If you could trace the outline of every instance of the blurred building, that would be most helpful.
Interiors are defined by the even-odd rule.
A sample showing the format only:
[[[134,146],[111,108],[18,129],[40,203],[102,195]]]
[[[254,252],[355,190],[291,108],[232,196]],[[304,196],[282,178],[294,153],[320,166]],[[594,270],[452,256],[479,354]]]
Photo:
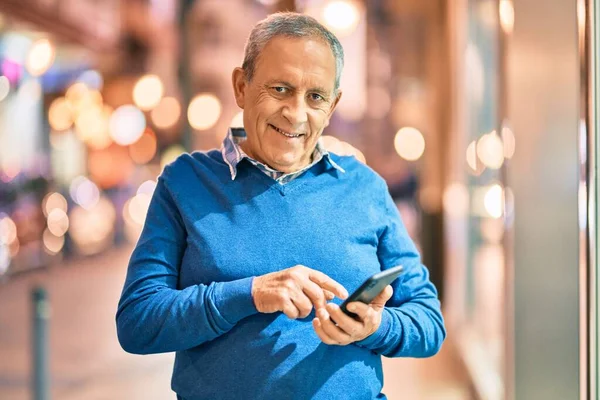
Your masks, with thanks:
[[[598,363],[598,184],[598,131],[600,0],[533,0],[128,0],[1,0],[0,5],[0,282],[7,283],[20,274],[41,268],[59,268],[65,260],[84,259],[137,240],[157,177],[164,166],[184,151],[204,150],[219,146],[229,126],[240,126],[242,116],[231,93],[231,70],[241,64],[245,40],[253,24],[273,11],[294,10],[314,15],[340,37],[347,57],[342,80],[343,98],[326,134],[355,145],[365,156],[368,164],[386,179],[412,237],[416,240],[441,296],[450,334],[475,393],[481,399],[597,399]]]

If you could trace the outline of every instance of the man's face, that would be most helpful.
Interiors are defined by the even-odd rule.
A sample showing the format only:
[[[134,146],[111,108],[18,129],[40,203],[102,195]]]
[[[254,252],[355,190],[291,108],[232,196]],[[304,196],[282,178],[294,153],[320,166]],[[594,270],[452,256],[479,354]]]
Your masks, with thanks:
[[[277,170],[288,173],[296,171],[309,164],[318,139],[327,125],[341,95],[334,92],[336,68],[334,55],[326,42],[319,39],[276,37],[267,43],[258,59],[251,82],[245,80],[243,70],[236,68],[233,73],[233,83],[237,103],[244,111],[244,125],[248,139],[241,146],[249,156],[268,165]]]

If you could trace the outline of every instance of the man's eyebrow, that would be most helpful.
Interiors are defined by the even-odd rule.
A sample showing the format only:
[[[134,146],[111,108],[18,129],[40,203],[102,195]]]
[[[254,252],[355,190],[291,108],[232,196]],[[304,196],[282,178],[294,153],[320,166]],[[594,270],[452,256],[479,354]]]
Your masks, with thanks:
[[[275,79],[277,80],[272,80],[267,82],[264,86],[270,86],[279,84],[288,87],[293,90],[296,90],[295,86],[290,83],[286,81]],[[322,87],[315,87],[308,89],[308,92],[313,92],[321,95],[324,97],[328,97],[331,93],[330,91]]]
[[[324,97],[326,97],[330,95],[331,93],[330,91],[325,89],[321,87],[316,87],[308,90],[309,92],[313,92],[323,96]]]
[[[296,89],[295,88],[291,83],[281,80],[270,80],[272,81],[268,81],[265,85],[267,86],[271,86],[277,84],[281,85],[286,86],[292,89]]]

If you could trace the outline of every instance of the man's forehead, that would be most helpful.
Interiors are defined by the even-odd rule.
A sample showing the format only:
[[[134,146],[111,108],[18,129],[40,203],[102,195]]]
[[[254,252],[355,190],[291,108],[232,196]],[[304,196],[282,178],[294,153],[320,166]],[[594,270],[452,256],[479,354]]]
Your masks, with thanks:
[[[294,37],[278,36],[269,41],[259,56],[257,62],[257,72],[267,80],[279,80],[287,82],[293,85],[297,85],[300,78],[307,83],[324,88],[333,87],[335,83],[336,64],[334,55],[329,46],[325,41],[319,38],[305,37],[298,38]]]

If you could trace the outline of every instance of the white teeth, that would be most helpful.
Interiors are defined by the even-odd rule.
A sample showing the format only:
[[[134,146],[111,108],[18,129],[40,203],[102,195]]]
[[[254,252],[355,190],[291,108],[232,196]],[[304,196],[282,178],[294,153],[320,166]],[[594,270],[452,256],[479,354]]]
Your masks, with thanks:
[[[287,137],[292,138],[296,138],[300,136],[301,135],[296,135],[290,134],[286,132],[281,130],[273,125],[271,125],[275,130]]]

